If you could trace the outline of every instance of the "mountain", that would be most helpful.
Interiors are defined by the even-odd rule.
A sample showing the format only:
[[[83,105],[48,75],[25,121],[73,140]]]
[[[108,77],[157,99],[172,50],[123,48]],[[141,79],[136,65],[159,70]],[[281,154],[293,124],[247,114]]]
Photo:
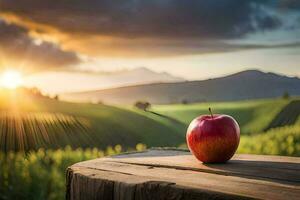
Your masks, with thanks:
[[[123,87],[111,89],[100,90],[66,94],[62,97],[69,100],[85,101],[98,100],[105,103],[118,104],[132,104],[139,100],[145,100],[155,104],[163,104],[187,102],[220,101],[243,100],[248,99],[269,98],[282,96],[286,91],[291,95],[300,95],[300,79],[295,77],[289,77],[273,73],[267,73],[256,70],[247,70],[227,76],[201,81],[190,81],[171,83],[158,83]]]
[[[143,67],[139,68],[134,68],[136,69],[122,71],[118,73],[112,75],[110,78],[114,78],[118,80],[120,82],[125,82],[128,84],[136,83],[136,84],[140,83],[141,84],[149,83],[166,82],[173,82],[184,81],[184,79],[179,77],[176,77],[166,72],[155,72],[147,68]]]
[[[43,74],[39,74],[35,76],[31,76],[25,80],[26,86],[31,87],[35,86],[42,89],[46,93],[55,94],[60,93],[64,93],[68,91],[76,92],[90,90],[96,90],[109,88],[113,88],[123,86],[154,83],[173,82],[184,81],[183,78],[176,77],[172,75],[165,72],[155,72],[143,67],[141,68],[130,69],[110,72],[105,72],[105,71],[96,73],[86,72],[48,72]]]

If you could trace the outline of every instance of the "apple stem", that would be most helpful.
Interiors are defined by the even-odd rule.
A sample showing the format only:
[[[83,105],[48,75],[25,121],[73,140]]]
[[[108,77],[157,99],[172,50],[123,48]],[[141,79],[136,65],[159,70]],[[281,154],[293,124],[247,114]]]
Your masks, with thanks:
[[[213,120],[213,115],[210,107],[209,106],[209,111],[211,115],[211,116]]]

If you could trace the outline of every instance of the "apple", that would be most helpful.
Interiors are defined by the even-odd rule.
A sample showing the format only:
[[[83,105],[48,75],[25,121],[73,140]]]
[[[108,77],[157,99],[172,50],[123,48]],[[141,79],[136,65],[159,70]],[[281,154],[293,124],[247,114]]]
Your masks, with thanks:
[[[239,144],[240,138],[240,129],[238,124],[234,118],[230,116],[221,114],[212,114],[211,110],[209,107],[210,115],[203,115],[196,118],[191,122],[188,128],[186,136],[187,144],[189,148],[192,153],[196,158],[204,163],[223,163],[229,160],[233,156],[237,149]]]

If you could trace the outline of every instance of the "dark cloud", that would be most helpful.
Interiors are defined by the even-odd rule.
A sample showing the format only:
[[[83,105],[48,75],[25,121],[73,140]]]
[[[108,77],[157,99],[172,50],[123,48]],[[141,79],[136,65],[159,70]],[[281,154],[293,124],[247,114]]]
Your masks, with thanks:
[[[279,1],[279,6],[284,9],[299,10],[300,8],[300,1],[298,0],[283,0]]]
[[[197,52],[202,53],[204,48],[208,52],[230,50],[233,45],[224,45],[224,40],[242,39],[247,34],[263,31],[278,29],[283,23],[276,13],[277,7],[284,7],[288,10],[296,9],[298,3],[293,0],[278,1],[280,0],[228,0],[224,1],[218,0],[83,0],[13,0],[0,0],[0,15],[6,20],[30,29],[37,35],[51,37],[59,44],[65,48],[92,55],[110,55],[140,54],[150,54],[154,52],[160,54],[174,52],[188,53]],[[240,48],[239,46],[232,49]],[[270,10],[276,12],[268,12]]]
[[[276,28],[278,20],[275,16],[267,15],[261,11],[261,6],[267,1],[261,0],[249,0],[251,1],[229,0],[225,1],[213,0],[206,1],[202,0],[190,0],[186,1],[178,0],[113,0],[90,0],[86,1],[78,0],[62,0],[58,1],[48,0],[22,0],[16,1],[6,0],[2,0],[1,9],[4,12],[10,12],[38,23],[50,25],[67,32],[88,33],[124,37],[171,37],[180,38],[184,37],[213,38],[227,38],[238,37],[250,32],[255,31],[257,27],[262,28]]]
[[[36,40],[28,36],[28,32],[25,28],[19,27],[15,25],[5,23],[0,21],[0,55],[1,67],[5,67],[5,63],[9,63],[17,66],[21,65],[25,65],[27,69],[32,67],[33,69],[38,70],[52,68],[66,67],[66,66],[74,64],[78,64],[80,61],[76,54],[72,52],[67,52],[62,50],[57,46],[53,44],[46,42]]]

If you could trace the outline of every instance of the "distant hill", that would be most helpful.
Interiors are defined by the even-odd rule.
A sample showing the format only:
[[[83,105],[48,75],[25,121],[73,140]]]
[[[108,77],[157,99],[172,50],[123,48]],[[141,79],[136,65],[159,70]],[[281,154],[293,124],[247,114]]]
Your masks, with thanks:
[[[139,67],[141,68],[137,68],[129,70],[125,70],[118,73],[112,74],[111,79],[116,78],[114,79],[118,79],[114,81],[122,81],[128,83],[126,84],[139,83],[144,84],[148,83],[161,82],[175,82],[184,81],[184,79],[183,78],[174,76],[166,72],[156,72],[149,69],[145,67]]]
[[[61,96],[65,99],[80,101],[85,101],[98,100],[105,103],[116,104],[131,104],[139,100],[145,100],[155,104],[167,104],[171,103],[215,101],[227,101],[278,97],[283,95],[283,93],[287,92],[291,95],[300,95],[300,79],[295,77],[289,77],[273,73],[267,73],[256,70],[247,70],[227,76],[218,78],[200,81],[190,81],[171,83],[158,83],[123,87],[111,89],[99,90],[75,93],[70,93]]]
[[[27,87],[38,87],[43,89],[47,93],[55,94],[69,92],[78,92],[90,90],[97,90],[125,86],[141,84],[158,83],[175,82],[184,81],[184,79],[165,72],[158,72],[150,70],[144,67],[139,67],[141,68],[127,69],[116,71],[109,71],[89,72],[91,71],[83,72],[54,72],[40,73],[36,76],[29,76],[25,81]]]

